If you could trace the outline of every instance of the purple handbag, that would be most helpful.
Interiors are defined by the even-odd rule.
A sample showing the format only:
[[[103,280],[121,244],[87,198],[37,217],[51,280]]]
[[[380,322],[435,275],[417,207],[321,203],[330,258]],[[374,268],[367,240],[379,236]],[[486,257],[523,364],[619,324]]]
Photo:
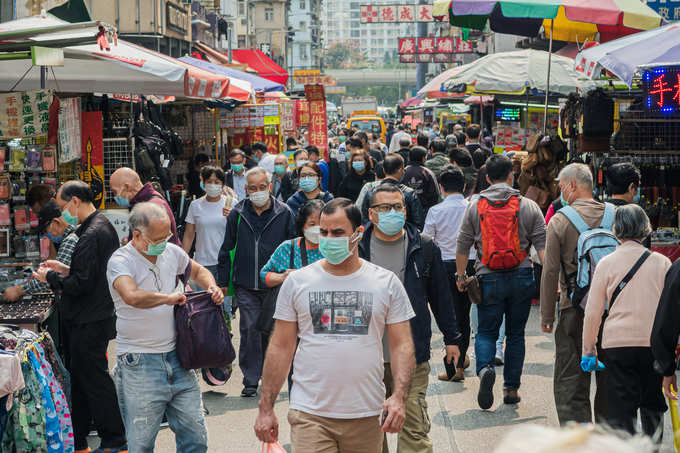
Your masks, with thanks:
[[[177,334],[176,349],[181,366],[186,369],[215,368],[225,367],[234,361],[236,354],[231,341],[231,334],[228,329],[222,308],[214,303],[211,299],[211,294],[206,291],[186,292],[186,304],[174,306],[175,325]],[[186,282],[190,273],[190,264],[181,280]]]

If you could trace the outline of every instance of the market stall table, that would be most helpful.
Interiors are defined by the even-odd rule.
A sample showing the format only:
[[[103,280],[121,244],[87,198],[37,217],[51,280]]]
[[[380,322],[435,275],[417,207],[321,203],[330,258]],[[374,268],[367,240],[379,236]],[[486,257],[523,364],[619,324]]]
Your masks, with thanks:
[[[0,325],[5,324],[11,324],[36,332],[46,330],[46,322],[54,312],[55,306],[55,294],[47,292],[25,297],[21,300],[16,302],[0,302]]]

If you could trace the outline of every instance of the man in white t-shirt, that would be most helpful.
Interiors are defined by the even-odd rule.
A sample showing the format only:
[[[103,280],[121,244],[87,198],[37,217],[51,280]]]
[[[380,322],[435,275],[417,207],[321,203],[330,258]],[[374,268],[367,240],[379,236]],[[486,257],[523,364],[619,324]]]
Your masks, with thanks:
[[[259,166],[265,169],[268,173],[273,174],[275,171],[275,155],[268,152],[267,146],[264,143],[258,142],[252,146],[253,151],[253,155],[257,160]]]
[[[402,429],[405,418],[405,401],[415,365],[414,348],[409,321],[414,315],[405,289],[394,273],[358,258],[357,245],[363,234],[360,210],[348,200],[340,198],[327,203],[321,214],[321,234],[319,247],[324,259],[289,275],[280,290],[275,313],[276,325],[267,351],[262,380],[262,389],[255,431],[260,440],[268,442],[278,439],[278,421],[272,408],[287,375],[293,357],[297,336],[301,339],[294,361],[293,385],[288,420],[291,426],[292,452],[321,451],[344,453],[380,453],[384,431],[394,433]],[[385,400],[382,340],[384,333],[389,339],[395,387],[392,396]]]
[[[175,349],[174,305],[185,303],[186,298],[178,285],[177,276],[184,274],[191,263],[190,278],[212,293],[212,299],[217,305],[222,303],[223,295],[210,271],[191,259],[179,246],[167,243],[170,236],[170,221],[164,209],[155,203],[143,202],[134,207],[129,218],[132,240],[112,254],[107,267],[107,278],[117,317],[116,330],[117,363],[114,373],[114,380],[128,440],[129,452],[152,452],[163,415],[167,415],[169,425],[176,435],[178,451],[207,452],[207,433],[204,420],[199,384],[194,370],[186,370],[180,365]]]

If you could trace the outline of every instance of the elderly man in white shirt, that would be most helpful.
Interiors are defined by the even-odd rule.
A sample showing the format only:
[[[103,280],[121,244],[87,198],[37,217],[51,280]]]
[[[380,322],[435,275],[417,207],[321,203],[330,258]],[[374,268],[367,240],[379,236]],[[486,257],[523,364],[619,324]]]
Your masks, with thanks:
[[[449,379],[446,372],[440,373],[439,380],[464,381],[464,369],[468,367],[470,362],[466,354],[470,341],[470,313],[471,305],[467,293],[461,293],[458,289],[456,283],[456,246],[458,234],[469,202],[463,195],[465,188],[465,177],[461,169],[451,166],[442,171],[438,179],[441,192],[445,200],[429,209],[423,232],[431,236],[436,244],[441,250],[443,260],[449,274],[450,284],[457,319],[462,336],[459,346],[461,354],[459,361],[456,365],[456,373]],[[477,256],[474,247],[470,252],[467,268],[467,275],[474,275],[474,263]]]

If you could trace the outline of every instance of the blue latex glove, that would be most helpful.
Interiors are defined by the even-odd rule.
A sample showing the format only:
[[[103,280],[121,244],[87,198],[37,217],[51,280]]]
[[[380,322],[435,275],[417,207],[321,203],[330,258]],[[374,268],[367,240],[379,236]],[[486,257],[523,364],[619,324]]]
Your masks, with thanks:
[[[582,356],[581,363],[581,367],[584,372],[601,371],[605,369],[604,364],[598,360],[595,356]]]

